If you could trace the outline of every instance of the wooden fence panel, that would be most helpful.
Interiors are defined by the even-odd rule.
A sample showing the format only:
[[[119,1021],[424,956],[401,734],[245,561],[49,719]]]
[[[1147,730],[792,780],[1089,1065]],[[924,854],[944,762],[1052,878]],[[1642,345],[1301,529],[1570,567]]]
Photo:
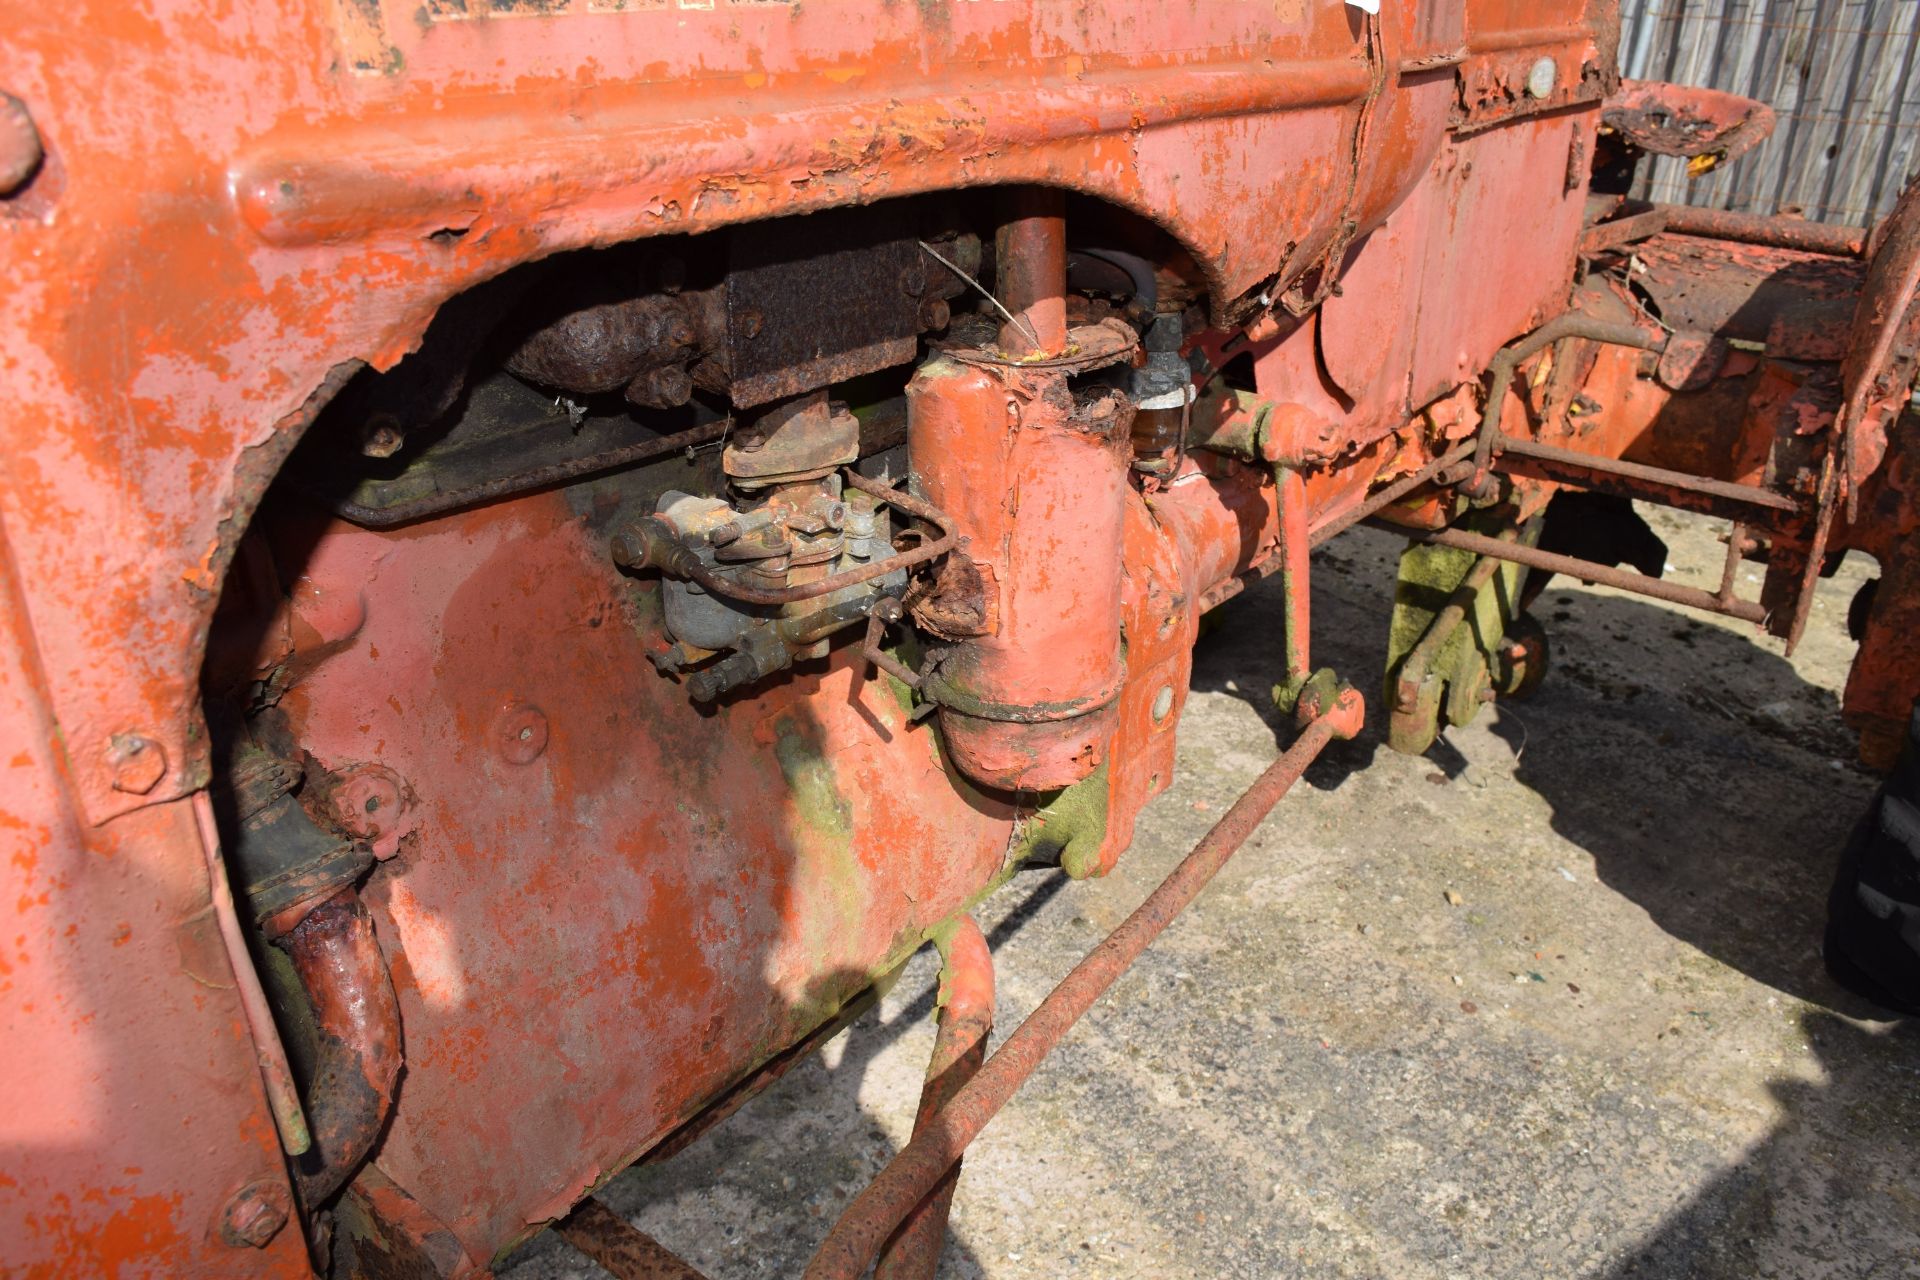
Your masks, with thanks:
[[[1920,163],[1920,0],[1622,0],[1621,65],[1625,76],[1713,87],[1772,104],[1780,119],[1773,137],[1730,167],[1689,181],[1683,161],[1654,156],[1644,163],[1636,193],[1647,198],[1764,213],[1796,208],[1813,220],[1863,225],[1887,212],[1908,176]]]

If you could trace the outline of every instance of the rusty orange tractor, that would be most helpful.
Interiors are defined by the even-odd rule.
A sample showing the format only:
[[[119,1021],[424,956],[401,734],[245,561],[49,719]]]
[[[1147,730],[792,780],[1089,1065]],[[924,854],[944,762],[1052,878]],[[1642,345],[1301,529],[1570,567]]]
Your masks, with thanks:
[[[1891,758],[1920,682],[1920,436],[1912,416],[1920,197],[1869,230],[1644,204],[1619,194],[1642,151],[1731,161],[1770,126],[1754,103],[1618,79],[1610,0],[1228,1],[398,0],[53,6],[10,1],[0,33],[0,336],[8,465],[0,479],[0,723],[7,878],[0,1267],[17,1276],[475,1276],[553,1222],[625,1275],[683,1274],[589,1199],[622,1167],[680,1148],[856,1015],[874,986],[930,940],[944,956],[946,1003],[916,1138],[823,1239],[809,1277],[931,1276],[962,1151],[1071,1024],[1212,874],[1322,748],[1372,715],[1409,751],[1544,668],[1525,578],[1570,573],[1800,636],[1816,576],[1847,548],[1881,561],[1845,709],[1871,762]],[[1126,851],[1139,810],[1167,784],[1201,616],[1268,574],[1286,598],[1284,709],[1299,736],[1163,886],[989,1056],[992,964],[968,910],[1031,859],[1099,877]],[[1311,548],[1365,520],[1409,536],[1384,697],[1373,702],[1311,657]],[[1727,520],[1726,583],[1711,593],[1631,570],[1635,499]],[[1743,560],[1765,566],[1757,599],[1734,592]]]

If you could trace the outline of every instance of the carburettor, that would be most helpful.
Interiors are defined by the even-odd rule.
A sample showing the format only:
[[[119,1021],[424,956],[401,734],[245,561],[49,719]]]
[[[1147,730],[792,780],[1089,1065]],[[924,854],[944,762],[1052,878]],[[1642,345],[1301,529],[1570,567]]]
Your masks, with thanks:
[[[846,408],[817,391],[768,405],[741,424],[722,454],[730,492],[726,497],[666,492],[651,514],[627,525],[613,538],[613,556],[624,568],[662,570],[664,616],[674,644],[653,660],[664,675],[699,666],[686,681],[691,698],[703,702],[787,668],[798,659],[825,656],[830,634],[864,620],[879,600],[898,597],[905,589],[907,568],[871,571],[897,555],[886,505],[871,494],[844,486],[840,470],[858,458],[858,422]],[[835,587],[828,579],[858,578]]]

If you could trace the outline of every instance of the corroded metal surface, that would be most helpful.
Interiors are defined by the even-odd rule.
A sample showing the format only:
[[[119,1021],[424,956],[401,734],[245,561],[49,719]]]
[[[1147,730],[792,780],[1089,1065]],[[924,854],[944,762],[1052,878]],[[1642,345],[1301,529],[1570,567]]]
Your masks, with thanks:
[[[1813,222],[1793,217],[1747,213],[1685,205],[1665,206],[1667,228],[1679,234],[1841,257],[1862,257],[1867,237],[1864,228]]]
[[[295,1161],[295,1183],[309,1211],[317,1211],[347,1182],[372,1149],[389,1114],[402,1061],[400,1018],[385,958],[374,934],[373,922],[355,890],[348,888],[315,907],[286,936],[283,943],[310,1001],[316,1041],[307,1112],[313,1147]]]
[[[1506,560],[1587,581],[1600,583],[1673,603],[1755,622],[1765,622],[1769,611],[1758,603],[1722,597],[1700,589],[1664,582],[1657,578],[1456,529],[1413,533],[1415,540],[1461,549],[1496,560]]]
[[[964,364],[942,357],[923,364],[909,388],[911,470],[925,493],[950,513],[992,598],[985,608],[998,621],[993,631],[958,641],[936,652],[921,685],[939,705],[944,742],[966,775],[988,787],[1036,792],[1084,780],[1104,761],[1125,669],[1121,647],[1123,526],[1127,503],[1131,404],[1111,391],[1074,392],[1061,372]]]
[[[583,1201],[568,1217],[555,1225],[555,1230],[617,1280],[707,1280],[701,1273],[592,1197]]]
[[[1623,80],[1603,110],[1602,122],[1639,149],[1661,155],[1688,157],[1711,157],[1718,163],[1728,163],[1751,150],[1772,135],[1776,114],[1764,103],[1716,90],[1658,82]]]
[[[1675,330],[1763,342],[1779,314],[1821,298],[1857,296],[1865,270],[1859,262],[1794,247],[1756,245],[1674,232],[1670,221],[1667,233],[1633,247],[1634,256],[1646,269],[1635,272],[1635,284],[1649,294],[1665,323]]]

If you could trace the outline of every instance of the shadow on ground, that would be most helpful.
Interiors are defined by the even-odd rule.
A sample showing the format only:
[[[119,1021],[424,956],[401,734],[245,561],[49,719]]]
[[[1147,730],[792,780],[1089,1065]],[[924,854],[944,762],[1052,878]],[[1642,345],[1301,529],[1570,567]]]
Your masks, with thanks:
[[[1908,1235],[1905,1248],[1886,1249],[1879,1243],[1912,1209],[1912,1168],[1900,1192],[1907,1203],[1891,1205],[1873,1192],[1886,1176],[1881,1153],[1890,1135],[1911,1143],[1916,1070],[1920,1063],[1920,1028],[1907,1024],[1888,1029],[1867,1028],[1835,1014],[1816,1011],[1801,1016],[1801,1030],[1818,1055],[1826,1081],[1777,1080],[1770,1087],[1787,1116],[1771,1135],[1733,1168],[1713,1180],[1607,1274],[1610,1280],[1692,1277],[1856,1277],[1860,1280],[1888,1280],[1920,1274],[1920,1240]]]
[[[1670,934],[1775,989],[1861,1018],[1880,1014],[1827,979],[1817,949],[1832,872],[1847,831],[1865,804],[1871,781],[1835,753],[1851,750],[1833,691],[1806,684],[1785,660],[1746,634],[1702,623],[1675,609],[1637,598],[1569,592],[1558,579],[1536,607],[1557,650],[1544,687],[1527,702],[1500,704],[1483,716],[1488,728],[1512,749],[1511,776],[1549,803],[1554,830],[1591,852],[1601,881],[1641,906]],[[1387,748],[1382,684],[1393,562],[1401,541],[1368,531],[1315,558],[1320,581],[1339,584],[1316,601],[1314,665],[1331,665],[1369,698],[1368,724],[1355,742],[1334,744],[1304,779],[1314,788],[1333,791]],[[1282,672],[1277,637],[1266,625],[1277,617],[1276,583],[1263,583],[1227,605],[1196,651],[1193,688],[1242,697],[1273,728],[1277,746],[1293,736],[1291,721],[1273,711],[1268,692]],[[1473,766],[1445,731],[1426,754],[1436,786],[1470,782]],[[1593,651],[1636,639],[1661,652],[1657,686],[1631,670],[1632,659]],[[1826,792],[1832,804],[1807,804],[1808,795]]]
[[[1640,907],[1661,930],[1716,962],[1809,1007],[1796,1016],[1797,1033],[1818,1063],[1812,1073],[1775,1077],[1766,1087],[1782,1116],[1770,1134],[1597,1273],[1613,1278],[1793,1276],[1920,1276],[1920,1236],[1900,1224],[1920,1221],[1914,1176],[1920,1173],[1920,1023],[1888,1022],[1892,1015],[1835,984],[1818,952],[1838,852],[1874,784],[1854,763],[1834,690],[1809,683],[1765,641],[1642,599],[1575,589],[1558,579],[1534,609],[1558,651],[1544,687],[1528,702],[1500,705],[1482,718],[1511,751],[1510,777],[1546,801],[1553,831],[1590,853],[1599,882]],[[1316,788],[1335,789],[1386,751],[1381,681],[1396,539],[1371,533],[1320,554],[1315,665],[1330,664],[1361,686],[1371,702],[1367,733],[1327,756],[1306,778]],[[1293,730],[1270,706],[1267,690],[1280,675],[1276,593],[1266,583],[1225,609],[1196,653],[1194,687],[1243,697],[1284,742]],[[1426,754],[1428,783],[1449,787],[1475,784],[1476,763],[1445,732]]]

